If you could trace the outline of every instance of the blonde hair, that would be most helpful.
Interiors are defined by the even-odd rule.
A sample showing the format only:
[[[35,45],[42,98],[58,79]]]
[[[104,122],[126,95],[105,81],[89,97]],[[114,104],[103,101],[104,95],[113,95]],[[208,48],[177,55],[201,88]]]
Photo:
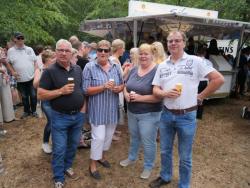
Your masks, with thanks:
[[[111,50],[112,53],[114,53],[120,48],[125,48],[125,42],[123,40],[119,39],[116,39],[112,41]]]
[[[130,51],[130,55],[132,52],[134,56],[132,59],[131,54],[130,56],[131,64],[132,62],[134,66],[138,66],[139,56],[139,49],[137,48],[131,48]]]
[[[111,45],[109,41],[105,40],[102,40],[97,43],[97,48],[102,47],[100,46],[105,46],[109,48],[110,50]]]
[[[72,48],[72,55],[79,53],[78,52],[78,50],[74,48]]]
[[[139,52],[143,51],[147,51],[153,54],[152,48],[150,44],[144,43],[142,44],[141,44],[139,48]]]
[[[158,64],[159,64],[165,60],[167,58],[166,55],[163,45],[161,42],[157,42],[157,41],[151,44],[152,48],[152,49],[155,63]]]
[[[49,50],[44,50],[41,55],[43,65],[44,64],[46,64],[48,60],[49,59],[53,57],[54,56],[54,52],[53,51],[48,49]]]

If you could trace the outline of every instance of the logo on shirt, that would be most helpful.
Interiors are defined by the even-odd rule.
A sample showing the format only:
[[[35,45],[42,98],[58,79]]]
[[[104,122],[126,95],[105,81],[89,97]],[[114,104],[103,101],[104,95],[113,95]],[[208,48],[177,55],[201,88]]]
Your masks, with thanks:
[[[188,59],[185,64],[180,66],[177,72],[177,74],[183,74],[193,76],[194,72],[193,74],[193,61],[192,59]]]
[[[169,68],[164,68],[160,69],[160,78],[166,78],[170,76],[171,74],[171,69]]]

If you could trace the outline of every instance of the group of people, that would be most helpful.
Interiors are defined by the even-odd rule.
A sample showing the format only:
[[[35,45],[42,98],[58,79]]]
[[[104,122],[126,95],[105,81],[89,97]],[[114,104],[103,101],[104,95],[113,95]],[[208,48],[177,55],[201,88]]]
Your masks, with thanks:
[[[152,188],[157,188],[171,182],[172,176],[172,169],[173,143],[176,133],[178,138],[179,168],[179,188],[190,188],[192,165],[192,146],[196,129],[196,117],[197,105],[222,85],[224,81],[223,76],[211,66],[206,63],[203,58],[185,53],[186,35],[179,31],[169,32],[167,39],[167,46],[170,57],[166,55],[163,45],[159,42],[141,44],[138,48],[131,48],[130,53],[130,60],[121,65],[119,58],[125,52],[125,43],[120,39],[116,39],[111,43],[105,39],[92,46],[96,51],[91,53],[91,57],[86,56],[89,43],[79,41],[77,37],[72,37],[68,40],[60,39],[56,44],[55,52],[48,50],[42,52],[41,57],[43,64],[42,69],[37,65],[33,50],[24,45],[24,35],[20,33],[15,34],[16,44],[8,53],[9,68],[12,75],[16,76],[24,105],[23,119],[29,115],[36,116],[36,108],[32,104],[41,99],[42,108],[48,120],[44,133],[43,147],[48,153],[52,152],[52,168],[55,188],[64,188],[65,175],[75,180],[79,178],[72,168],[74,158],[81,139],[81,131],[84,124],[87,120],[91,127],[91,138],[89,172],[91,177],[97,180],[103,179],[98,169],[98,163],[105,168],[111,168],[111,164],[106,154],[110,148],[119,120],[119,109],[127,105],[128,126],[130,137],[130,143],[127,157],[119,162],[123,168],[136,163],[140,147],[142,146],[144,155],[143,170],[139,177],[143,179],[148,179],[153,169],[157,150],[157,134],[159,130],[160,138],[161,168],[160,176],[148,184]],[[198,94],[198,84],[205,76],[209,81],[207,87]],[[24,72],[19,72],[22,67],[17,63],[24,53],[27,57],[22,61],[27,61]],[[48,145],[50,133],[52,137],[52,149]],[[37,98],[33,98],[36,92],[37,87]],[[26,100],[30,97],[31,104]],[[31,76],[32,70],[35,76]],[[24,93],[22,88],[26,88]]]

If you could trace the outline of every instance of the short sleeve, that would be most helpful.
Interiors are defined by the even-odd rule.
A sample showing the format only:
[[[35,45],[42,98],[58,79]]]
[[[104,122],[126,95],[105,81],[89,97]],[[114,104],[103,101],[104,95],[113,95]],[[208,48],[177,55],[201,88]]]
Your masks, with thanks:
[[[160,72],[161,66],[160,65],[162,64],[160,64],[157,69],[155,75],[153,79],[152,85],[160,86]]]
[[[199,58],[198,67],[198,74],[200,79],[205,77],[211,72],[216,70],[208,63],[207,63],[205,59]]]
[[[40,79],[39,86],[39,87],[44,89],[49,90],[53,89],[53,85],[51,77],[48,69],[45,69],[42,74]]]
[[[82,75],[82,88],[85,95],[87,92],[88,87],[90,87],[91,83],[91,72],[90,67],[89,65],[91,64],[87,64],[84,69]]]

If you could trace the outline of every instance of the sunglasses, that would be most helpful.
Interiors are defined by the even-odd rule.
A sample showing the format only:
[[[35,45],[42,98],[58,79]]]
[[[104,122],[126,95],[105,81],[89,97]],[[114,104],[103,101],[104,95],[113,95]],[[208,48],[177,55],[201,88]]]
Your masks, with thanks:
[[[24,37],[22,36],[15,38],[18,40],[24,40]]]
[[[108,53],[110,50],[108,49],[97,48],[97,51],[100,52]]]

